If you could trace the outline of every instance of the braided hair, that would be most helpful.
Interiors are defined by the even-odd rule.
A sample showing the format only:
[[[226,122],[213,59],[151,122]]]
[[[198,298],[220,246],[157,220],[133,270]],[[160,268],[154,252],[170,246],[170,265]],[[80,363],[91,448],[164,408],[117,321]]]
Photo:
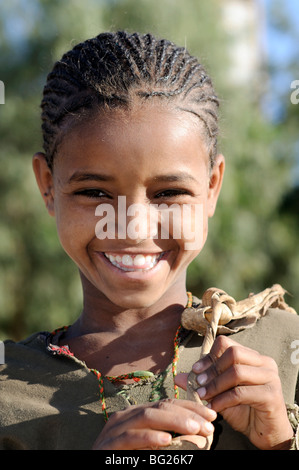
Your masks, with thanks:
[[[203,124],[205,130],[204,135],[209,151],[210,161],[212,166],[217,152],[218,114],[219,103],[214,91],[211,80],[202,65],[182,47],[178,47],[170,41],[163,39],[157,39],[150,34],[141,35],[137,33],[130,34],[126,32],[121,31],[114,33],[106,32],[79,44],[62,56],[61,60],[57,61],[47,78],[41,105],[42,111],[42,128],[45,154],[49,168],[52,170],[55,153],[63,134],[62,129],[74,120],[87,116],[102,109],[112,109],[118,107],[129,108],[135,99],[146,100],[155,98],[175,101],[178,108],[196,115]]]

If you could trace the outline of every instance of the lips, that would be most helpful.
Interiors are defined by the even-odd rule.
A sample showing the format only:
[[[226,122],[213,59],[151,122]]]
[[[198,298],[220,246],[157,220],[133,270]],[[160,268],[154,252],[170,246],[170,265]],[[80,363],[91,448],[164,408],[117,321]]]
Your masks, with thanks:
[[[164,252],[152,254],[123,254],[109,253],[107,252],[102,254],[109,260],[111,264],[124,271],[149,270],[156,266],[164,254]]]

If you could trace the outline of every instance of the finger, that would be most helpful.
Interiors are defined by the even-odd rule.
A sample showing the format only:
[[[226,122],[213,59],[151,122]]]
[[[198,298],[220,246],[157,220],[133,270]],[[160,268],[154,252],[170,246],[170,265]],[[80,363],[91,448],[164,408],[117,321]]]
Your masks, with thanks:
[[[205,370],[214,365],[216,361],[218,361],[223,354],[229,347],[239,345],[233,341],[229,338],[221,335],[216,338],[209,353],[204,356],[197,362],[193,365],[192,369],[195,373],[199,373]]]
[[[180,373],[176,375],[174,380],[176,385],[177,385],[184,390],[188,389],[187,388],[187,383],[188,373]]]
[[[201,434],[206,436],[213,432],[213,427],[208,424],[215,419],[217,415],[215,411],[208,408],[200,404],[186,400],[173,400],[169,399],[153,403],[142,406],[133,406],[126,409],[113,415],[108,423],[109,435],[114,436],[121,435],[131,429],[152,429],[164,431],[170,431],[182,434]]]
[[[128,428],[119,435],[110,437],[105,439],[98,443],[96,442],[92,449],[109,450],[128,450],[147,449],[145,448],[153,449],[157,449],[160,447],[166,446],[171,444],[172,438],[171,434],[166,432],[157,431],[152,429],[132,429]]]
[[[180,399],[165,399],[154,403],[148,403],[144,405],[140,406],[138,405],[129,407],[125,410],[119,413],[125,414],[126,413],[131,419],[135,419],[138,413],[140,414],[140,418],[142,418],[142,415],[147,408],[154,408],[162,411],[166,411],[174,414],[175,415],[179,414],[181,420],[190,417],[190,413],[194,414],[195,418],[202,419],[209,421],[212,421],[216,419],[217,415],[212,411],[205,406],[199,403],[190,400]],[[127,427],[127,417],[123,425]],[[132,414],[131,410],[135,410]]]
[[[147,407],[141,408],[128,419],[115,429],[115,432],[111,431],[105,438],[101,440],[99,445],[93,448],[100,448],[104,450],[117,449],[121,450],[132,449],[156,448],[169,445],[171,441],[171,435],[165,431],[175,432],[179,434],[196,435],[198,434],[205,437],[213,433],[214,429],[212,424],[194,411],[195,404],[191,402],[187,402],[185,406],[173,406],[165,401],[159,403],[158,407]],[[208,409],[202,406],[202,412],[208,416],[216,416],[216,411]],[[176,412],[174,414],[174,407]]]
[[[234,364],[246,364],[259,367],[268,362],[270,358],[263,356],[256,351],[239,344],[229,338],[222,336],[218,336],[214,343],[209,354],[208,354],[193,366],[193,371],[198,374],[210,368],[209,372],[214,371],[214,375],[218,375]]]
[[[276,402],[275,398],[276,394],[275,388],[268,384],[266,386],[262,385],[248,386],[239,386],[218,395],[210,401],[209,406],[216,411],[221,413],[225,411],[226,409],[236,407],[240,405],[248,405],[264,412],[271,411],[268,406],[273,406]],[[281,401],[279,398],[277,402]]]
[[[254,370],[261,369],[266,369],[274,375],[278,375],[278,370],[277,365],[273,359],[266,356],[261,355],[255,351],[234,346],[228,348],[219,359],[214,361],[212,365],[197,376],[197,381],[199,385],[204,385],[221,376],[224,374],[223,379],[236,377],[236,379],[241,381],[238,383],[232,384],[232,386],[247,382],[246,381],[247,377],[242,375],[248,371],[250,379],[252,374],[250,374],[252,367]],[[259,373],[257,370],[255,377],[259,380]],[[243,368],[237,367],[241,365],[248,366]],[[253,383],[249,379],[249,383]],[[264,380],[267,380],[266,375]]]
[[[213,432],[213,427],[210,421],[212,421],[216,416],[214,411],[190,401],[185,401],[184,407],[167,400],[156,403],[158,405],[151,407],[147,407],[141,410],[139,416],[135,417],[134,424],[135,427],[146,428],[175,432],[181,434],[198,434],[206,436]]]
[[[226,391],[239,386],[247,386],[264,385],[272,382],[275,377],[273,371],[270,369],[262,367],[254,367],[250,365],[234,364],[222,373],[220,375],[212,376],[205,372],[201,374],[197,377],[197,380],[201,385],[197,391],[200,398],[203,399],[208,400]]]
[[[203,405],[193,401],[189,400],[176,400],[176,404],[177,403],[187,409],[197,414],[207,421],[211,422],[215,420],[217,417],[217,413]]]

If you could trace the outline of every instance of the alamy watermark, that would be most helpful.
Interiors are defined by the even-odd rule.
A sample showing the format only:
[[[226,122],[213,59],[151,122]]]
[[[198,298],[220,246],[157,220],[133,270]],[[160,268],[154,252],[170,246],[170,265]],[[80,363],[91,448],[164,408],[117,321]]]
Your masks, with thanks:
[[[290,88],[294,89],[295,90],[291,93],[290,100],[292,104],[298,104],[299,102],[299,80],[295,80],[291,82]]]
[[[0,80],[0,104],[5,104],[5,87],[3,81]]]
[[[101,204],[96,207],[95,216],[102,218],[96,223],[95,232],[98,239],[127,239],[138,240],[150,238],[155,239],[176,239],[184,241],[184,248],[187,250],[196,250],[201,248],[203,244],[205,218],[204,213],[204,204],[147,204],[132,204],[127,207],[125,196],[118,196],[117,211],[112,204]]]
[[[292,341],[291,345],[291,349],[295,349],[294,350],[291,355],[291,363],[294,365],[298,365],[299,363],[299,339]]]
[[[5,347],[3,342],[1,340],[0,343],[0,365],[3,364],[5,364]]]

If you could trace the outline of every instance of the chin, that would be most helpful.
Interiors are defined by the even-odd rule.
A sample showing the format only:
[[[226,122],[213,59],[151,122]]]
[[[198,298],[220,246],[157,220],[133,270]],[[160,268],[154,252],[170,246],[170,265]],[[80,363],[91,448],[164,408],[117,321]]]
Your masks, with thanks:
[[[159,300],[162,294],[160,296],[156,289],[155,292],[143,292],[139,290],[138,291],[132,292],[132,294],[118,292],[118,294],[107,295],[107,298],[116,305],[124,309],[141,309],[148,308],[155,304]]]
[[[132,296],[119,297],[118,299],[113,299],[114,304],[118,305],[120,307],[127,309],[138,309],[149,308],[159,299],[153,298],[153,296],[143,295],[136,295],[132,294]]]

